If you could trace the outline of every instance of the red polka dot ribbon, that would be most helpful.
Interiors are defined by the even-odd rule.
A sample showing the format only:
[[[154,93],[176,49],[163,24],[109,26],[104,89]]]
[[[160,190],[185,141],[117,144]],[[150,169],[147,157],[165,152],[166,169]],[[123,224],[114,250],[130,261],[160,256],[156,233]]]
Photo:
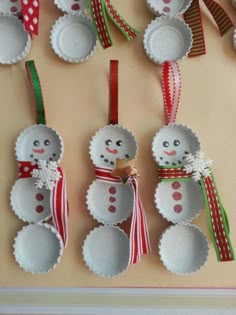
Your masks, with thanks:
[[[220,198],[212,172],[211,171],[210,176],[206,177],[202,176],[199,182],[200,183],[203,194],[208,217],[208,223],[209,229],[214,246],[216,254],[218,261],[225,262],[234,260],[234,253],[229,234],[230,233],[228,221],[226,213]],[[188,177],[191,181],[191,173],[187,174],[182,168],[169,168],[159,167],[158,174],[160,181],[177,180],[186,180]]]
[[[175,122],[178,109],[179,105],[181,89],[181,81],[180,70],[178,64],[174,61],[167,61],[163,64],[162,69],[162,87],[165,107],[167,119],[167,123],[173,123]],[[172,76],[173,90],[172,97],[171,94],[170,73]]]
[[[22,14],[24,26],[26,31],[32,34],[38,35],[39,15],[40,0],[21,0],[22,10]]]
[[[204,35],[203,29],[202,18],[200,10],[199,0],[193,0],[189,9],[185,12],[184,17],[185,21],[189,24],[193,34],[193,44],[189,56],[192,57],[203,55],[206,53]],[[203,0],[207,8],[215,21],[222,37],[224,35],[234,26],[230,18],[223,8],[214,0]]]
[[[133,191],[134,197],[133,211],[132,218],[130,234],[130,254],[129,265],[134,264],[140,261],[142,255],[149,253],[151,250],[148,229],[147,223],[144,210],[139,194],[139,176],[138,175],[134,176],[130,176],[128,180],[128,184],[130,185]],[[114,171],[109,168],[96,167],[95,169],[96,179],[108,183],[112,183],[117,184],[122,182],[121,178],[110,175]]]
[[[98,37],[103,48],[107,48],[113,45],[112,37],[111,36],[107,18],[107,13],[111,20],[116,26],[123,34],[127,40],[133,40],[139,32],[132,27],[123,19],[115,8],[109,0],[88,0],[89,4],[90,11],[93,23],[97,32]]]
[[[62,238],[65,248],[68,240],[68,212],[69,210],[67,198],[66,183],[65,176],[63,171],[59,165],[57,169],[60,174],[60,178],[54,187],[51,191],[50,198],[50,206],[52,217],[52,223],[58,231]],[[38,165],[36,162],[35,164],[29,161],[18,161],[19,165],[19,179],[24,179],[32,177],[32,173],[34,169],[38,169]]]

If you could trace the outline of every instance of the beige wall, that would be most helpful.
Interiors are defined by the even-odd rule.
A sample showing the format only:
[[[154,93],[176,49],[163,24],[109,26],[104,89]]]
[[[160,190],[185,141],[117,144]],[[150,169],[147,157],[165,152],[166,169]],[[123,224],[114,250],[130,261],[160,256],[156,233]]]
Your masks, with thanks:
[[[35,123],[33,99],[27,79],[23,62],[17,65],[0,67],[0,93],[1,97],[0,134],[0,163],[1,167],[0,186],[0,236],[1,240],[0,271],[0,285],[8,287],[22,286],[69,287],[87,286],[182,287],[233,287],[235,283],[234,275],[236,268],[235,263],[217,264],[211,241],[209,260],[201,272],[193,276],[183,277],[172,275],[163,267],[157,254],[157,240],[167,224],[154,207],[153,196],[157,180],[157,168],[151,155],[151,142],[155,133],[164,123],[163,101],[160,85],[160,67],[152,63],[145,55],[142,43],[142,33],[153,17],[146,8],[144,1],[131,0],[127,1],[113,0],[114,4],[128,21],[140,31],[140,35],[132,42],[127,42],[111,24],[115,46],[105,51],[100,48],[92,59],[82,65],[73,65],[65,63],[56,57],[50,48],[49,39],[50,28],[60,14],[51,1],[42,1],[41,12],[40,35],[34,39],[31,52],[27,59],[34,59],[38,70],[43,90],[48,125],[54,127],[63,137],[65,144],[65,153],[62,164],[67,176],[70,207],[69,234],[70,240],[61,262],[53,272],[43,276],[34,276],[21,270],[14,260],[12,249],[13,240],[17,232],[23,225],[10,209],[9,200],[9,193],[17,175],[17,167],[14,155],[14,143],[19,132],[28,126]],[[88,213],[85,203],[86,190],[94,177],[93,168],[88,151],[89,141],[96,130],[108,123],[108,72],[110,59],[119,59],[119,123],[129,128],[136,136],[139,142],[140,150],[137,162],[137,166],[141,174],[140,192],[146,211],[150,230],[153,253],[143,258],[141,263],[131,267],[125,274],[113,279],[98,278],[86,268],[81,255],[82,243],[88,232],[97,224]],[[201,139],[203,149],[214,161],[213,169],[224,204],[231,222],[232,242],[236,246],[236,218],[235,203],[236,171],[234,167],[236,159],[235,127],[236,107],[235,85],[236,65],[236,54],[232,46],[232,31],[221,39],[213,22],[208,15],[204,15],[204,22],[207,51],[207,55],[199,58],[183,60],[180,65],[183,84],[181,101],[177,121],[191,127]],[[206,220],[206,215],[204,210],[196,222],[209,237]],[[235,22],[236,13],[228,1],[218,0],[229,12]]]

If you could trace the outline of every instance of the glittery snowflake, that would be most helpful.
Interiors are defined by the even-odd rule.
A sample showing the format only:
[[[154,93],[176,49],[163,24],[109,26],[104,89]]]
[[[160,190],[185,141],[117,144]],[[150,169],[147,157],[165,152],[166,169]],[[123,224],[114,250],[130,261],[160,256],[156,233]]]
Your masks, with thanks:
[[[201,151],[197,151],[194,156],[191,153],[186,155],[185,160],[187,163],[184,167],[184,171],[187,173],[192,173],[192,177],[194,181],[199,181],[203,175],[204,178],[210,176],[211,171],[209,167],[212,165],[213,162],[214,161],[205,159],[205,156],[203,152]]]
[[[44,160],[39,160],[38,165],[38,169],[34,169],[31,174],[33,178],[36,178],[35,184],[37,188],[41,188],[45,187],[47,189],[52,190],[53,188],[61,177],[61,176],[57,168],[58,167],[57,162],[53,161],[54,162],[48,162]]]

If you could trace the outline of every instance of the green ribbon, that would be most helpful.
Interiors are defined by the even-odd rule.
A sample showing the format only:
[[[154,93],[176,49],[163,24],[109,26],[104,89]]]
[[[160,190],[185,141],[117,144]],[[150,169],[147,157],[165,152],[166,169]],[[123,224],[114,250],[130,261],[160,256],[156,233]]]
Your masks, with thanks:
[[[203,194],[205,206],[206,207],[208,222],[209,231],[212,239],[218,261],[231,261],[235,259],[234,251],[232,245],[229,234],[230,234],[230,230],[229,221],[224,207],[222,202],[220,198],[220,195],[218,191],[214,177],[212,171],[210,177],[211,178],[216,195],[217,200],[219,207],[219,214],[222,220],[223,229],[224,233],[220,239],[217,239],[219,243],[223,237],[225,238],[228,245],[228,253],[231,257],[230,259],[228,258],[229,259],[222,258],[219,248],[225,245],[219,245],[216,240],[216,233],[214,231],[209,200],[207,193],[206,185],[205,184],[203,178],[201,178],[200,183]],[[213,209],[213,211],[217,211],[217,209]],[[225,248],[226,253],[227,252],[227,248]],[[217,223],[220,224],[220,222]]]
[[[37,113],[37,123],[45,125],[46,124],[46,120],[45,115],[43,98],[42,94],[41,87],[37,71],[33,60],[31,60],[25,62],[25,65],[27,72],[28,77],[30,82],[33,89],[34,94],[36,103]]]
[[[116,26],[123,34],[129,41],[133,39],[138,35],[138,31],[132,27],[123,19],[110,1],[111,0],[88,0],[88,5],[93,24],[97,34],[97,36],[103,48],[105,49],[113,45],[112,37],[111,35],[107,17],[107,14]]]

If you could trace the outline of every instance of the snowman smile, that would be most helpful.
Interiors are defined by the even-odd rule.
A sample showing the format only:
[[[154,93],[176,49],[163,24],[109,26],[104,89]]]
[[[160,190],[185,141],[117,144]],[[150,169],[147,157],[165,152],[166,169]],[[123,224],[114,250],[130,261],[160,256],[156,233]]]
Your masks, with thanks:
[[[33,149],[31,150],[35,153],[43,154],[45,151],[44,149]]]
[[[117,154],[118,152],[118,150],[116,149],[111,150],[113,149],[109,149],[109,147],[106,147],[106,149],[109,153],[113,154]]]
[[[173,156],[176,155],[176,151],[174,150],[173,150],[169,152],[168,151],[164,151],[165,154],[169,156]]]

